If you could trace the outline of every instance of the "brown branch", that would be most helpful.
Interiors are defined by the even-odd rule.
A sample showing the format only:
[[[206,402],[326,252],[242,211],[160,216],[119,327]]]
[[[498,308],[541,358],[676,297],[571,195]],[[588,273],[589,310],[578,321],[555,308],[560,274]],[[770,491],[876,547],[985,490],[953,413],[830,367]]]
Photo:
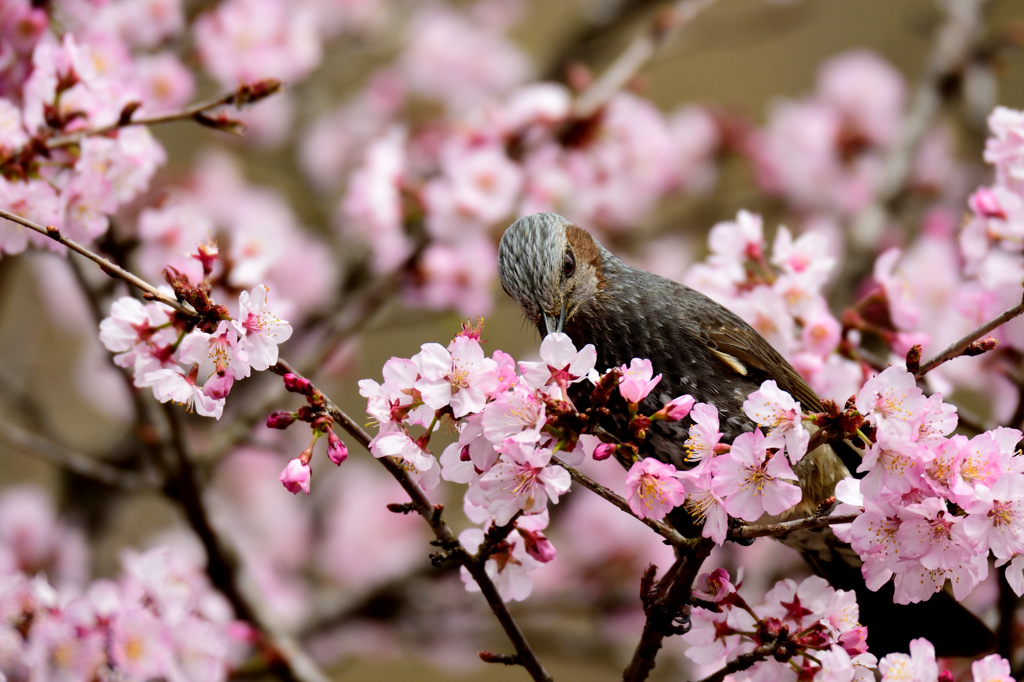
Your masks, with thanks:
[[[703,563],[715,546],[713,542],[705,538],[699,538],[677,548],[678,559],[658,584],[648,591],[644,589],[647,580],[642,581],[642,598],[647,616],[642,634],[631,660],[623,674],[623,682],[641,682],[646,679],[655,666],[656,658],[664,639],[674,628],[673,618],[689,603],[692,585]],[[649,575],[653,581],[653,566]]]
[[[472,555],[465,550],[454,533],[443,519],[440,506],[434,506],[424,492],[397,460],[392,457],[376,458],[398,482],[409,496],[416,510],[430,526],[440,547],[459,560],[475,580],[489,605],[517,652],[518,661],[529,673],[534,680],[551,680],[536,656],[518,625],[485,570],[486,558]],[[353,438],[368,450],[371,437],[343,411],[325,395],[326,406],[336,425],[340,426]],[[280,360],[269,370],[279,375],[292,374],[300,375],[286,361]]]
[[[161,124],[170,122],[201,119],[208,112],[221,106],[234,105],[239,108],[243,105],[260,100],[277,92],[281,86],[280,82],[271,79],[251,84],[244,84],[235,91],[207,101],[196,104],[175,112],[139,118],[132,118],[130,110],[122,113],[121,119],[114,123],[102,127],[74,132],[65,136],[52,138],[45,143],[49,149],[63,148],[77,144],[85,137],[104,135],[124,127]]]
[[[885,227],[892,204],[904,193],[915,155],[925,135],[939,112],[943,98],[943,87],[949,77],[957,74],[967,63],[981,35],[982,28],[981,13],[988,0],[951,0],[940,4],[946,8],[946,21],[938,31],[922,77],[914,92],[909,110],[904,119],[898,139],[883,160],[882,178],[872,203],[858,214],[850,233],[857,241],[873,243]]]
[[[634,518],[651,528],[665,539],[667,543],[676,546],[686,544],[690,541],[673,528],[664,522],[648,518],[641,519],[635,515],[629,506],[627,501],[613,491],[603,486],[562,461],[557,457],[552,457],[552,461],[567,470],[573,479],[602,498]]]
[[[183,314],[193,317],[197,314],[191,307],[184,304],[128,271],[113,263],[108,259],[97,254],[86,247],[64,236],[58,229],[51,227],[45,227],[5,210],[0,209],[0,217],[11,221],[33,230],[48,237],[97,264],[105,274],[119,278],[143,291],[145,299],[159,302]]]
[[[618,91],[622,88],[655,53],[675,36],[682,27],[694,19],[704,9],[713,4],[716,0],[681,0],[672,6],[656,12],[655,20],[647,29],[636,36],[630,44],[602,74],[577,99],[573,108],[574,115],[579,118],[586,118],[597,112]]]
[[[919,379],[935,368],[948,361],[964,355],[974,343],[1000,326],[1024,313],[1024,300],[1022,302],[986,323],[980,326],[949,346],[918,369],[915,375]]]
[[[766,660],[785,648],[789,638],[780,634],[771,641],[763,644],[753,651],[742,654],[714,673],[704,678],[699,682],[721,682],[729,675],[749,668],[758,662]]]
[[[161,484],[154,477],[133,471],[125,470],[32,433],[12,424],[7,420],[0,420],[0,439],[12,446],[42,458],[83,477],[111,487],[127,491],[154,490]]]
[[[850,523],[860,516],[859,512],[847,514],[828,516],[813,516],[784,522],[760,525],[745,525],[734,528],[729,532],[729,539],[750,539],[767,536],[782,536],[795,531],[813,529],[831,525]]]

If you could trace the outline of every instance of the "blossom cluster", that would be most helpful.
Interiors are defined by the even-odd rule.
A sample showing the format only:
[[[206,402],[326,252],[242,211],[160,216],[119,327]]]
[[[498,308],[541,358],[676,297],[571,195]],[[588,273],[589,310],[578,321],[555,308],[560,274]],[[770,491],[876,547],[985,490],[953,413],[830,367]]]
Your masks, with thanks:
[[[0,674],[9,680],[62,679],[99,679],[116,674],[127,679],[163,678],[170,680],[213,682],[226,679],[229,668],[237,664],[252,630],[234,619],[229,603],[212,588],[202,570],[202,562],[163,546],[140,553],[129,550],[122,555],[122,571],[117,580],[101,579],[86,583],[83,539],[79,532],[56,520],[50,500],[34,489],[11,489],[0,498],[0,622]],[[68,567],[78,573],[69,576]]]
[[[799,679],[861,681],[873,681],[877,658],[868,652],[867,628],[859,624],[859,609],[853,592],[833,589],[823,578],[815,576],[807,578],[799,584],[788,578],[778,582],[766,593],[762,604],[751,607],[739,593],[740,583],[734,585],[725,569],[717,569],[711,573],[698,576],[691,592],[698,605],[691,610],[691,629],[682,637],[689,646],[685,655],[696,663],[720,666],[728,660],[767,644],[785,644],[784,655],[767,658],[734,675],[735,680],[770,679],[785,682]]]
[[[891,367],[866,382],[856,397],[856,408],[871,425],[875,437],[858,470],[866,475],[860,479],[846,479],[837,487],[836,496],[848,506],[840,509],[862,508],[864,513],[848,526],[836,526],[836,533],[856,550],[864,562],[862,571],[869,588],[876,589],[895,576],[895,600],[901,604],[929,598],[950,580],[955,597],[962,599],[987,575],[989,551],[1000,564],[1013,560],[1006,576],[1019,594],[1024,591],[1024,557],[1024,460],[1015,449],[1022,436],[1019,430],[1000,427],[969,438],[961,435],[947,436],[957,427],[956,407],[943,402],[940,395],[925,396],[911,373],[901,367]]]
[[[146,304],[129,296],[118,299],[111,305],[111,315],[100,323],[100,339],[106,348],[115,353],[114,361],[118,366],[132,369],[134,384],[139,387],[152,387],[155,397],[161,402],[174,401],[203,416],[220,417],[234,382],[249,376],[253,370],[264,371],[277,362],[279,345],[291,337],[292,327],[267,309],[268,288],[260,285],[239,295],[237,311],[233,316],[225,306],[215,305],[208,296],[211,274],[219,257],[217,246],[205,242],[190,256],[199,262],[206,279],[194,286],[188,276],[168,267],[167,277],[177,295],[195,306],[203,317],[200,324],[157,303]]]

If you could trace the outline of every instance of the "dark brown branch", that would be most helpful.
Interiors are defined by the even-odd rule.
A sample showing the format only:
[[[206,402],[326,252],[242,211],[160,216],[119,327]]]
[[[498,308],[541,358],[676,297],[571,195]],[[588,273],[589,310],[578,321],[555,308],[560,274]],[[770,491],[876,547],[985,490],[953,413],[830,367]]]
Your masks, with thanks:
[[[213,109],[229,105],[241,106],[262,99],[279,91],[281,86],[280,81],[268,80],[250,84],[244,84],[235,91],[207,101],[199,103],[178,111],[141,118],[133,118],[128,111],[127,116],[123,113],[120,120],[109,125],[89,130],[78,131],[62,137],[52,138],[45,143],[48,148],[55,149],[78,144],[84,137],[104,135],[124,127],[146,125],[156,125],[176,121],[197,120]]]
[[[922,365],[914,375],[919,379],[932,370],[948,361],[961,356],[977,341],[1007,322],[1024,313],[1024,300],[1022,302],[993,319],[977,328],[959,340],[953,343],[933,358]]]
[[[634,518],[651,528],[665,539],[667,543],[674,545],[682,545],[690,541],[664,522],[648,518],[641,519],[633,513],[626,500],[614,492],[594,481],[576,469],[566,464],[557,457],[552,457],[552,461],[567,470],[574,480]]]
[[[641,595],[647,616],[642,635],[631,660],[623,674],[623,682],[640,682],[646,679],[655,666],[656,658],[666,635],[670,633],[673,617],[688,604],[693,583],[702,565],[715,545],[709,539],[701,538],[676,548],[678,559],[658,584]],[[652,573],[644,578],[653,578]]]
[[[105,274],[119,278],[143,291],[145,298],[159,302],[181,313],[191,317],[197,315],[194,310],[133,274],[92,251],[86,247],[66,237],[58,229],[51,227],[45,227],[0,208],[0,216],[35,231],[48,237],[97,264]]]
[[[728,675],[748,669],[758,662],[766,660],[774,655],[787,645],[788,637],[778,636],[774,639],[760,646],[752,652],[742,654],[722,668],[711,675],[704,678],[699,682],[722,682]]]
[[[465,551],[457,537],[444,520],[439,508],[433,505],[419,486],[393,456],[376,458],[398,482],[409,496],[416,510],[430,526],[441,548],[460,561],[480,587],[486,600],[517,652],[518,661],[529,673],[533,679],[547,681],[551,679],[542,666],[515,620],[485,570],[486,558],[479,559]],[[371,437],[344,412],[325,396],[327,407],[336,425],[341,427],[355,440],[368,449]],[[282,376],[289,373],[300,375],[283,359],[269,369]]]
[[[69,448],[38,435],[31,433],[4,420],[0,420],[0,439],[12,446],[38,456],[85,478],[116,488],[127,491],[154,490],[161,484],[151,476],[147,476],[137,472],[125,470]]]
[[[595,113],[618,91],[622,88],[655,53],[675,36],[682,27],[694,19],[704,9],[713,4],[716,0],[682,0],[669,7],[656,12],[654,22],[638,35],[616,59],[577,99],[574,105],[574,115],[580,118],[587,118]]]
[[[761,525],[745,525],[732,529],[729,533],[729,539],[750,539],[767,536],[782,536],[795,531],[813,529],[831,525],[850,523],[860,516],[859,512],[847,514],[828,516],[813,516],[791,521]]]

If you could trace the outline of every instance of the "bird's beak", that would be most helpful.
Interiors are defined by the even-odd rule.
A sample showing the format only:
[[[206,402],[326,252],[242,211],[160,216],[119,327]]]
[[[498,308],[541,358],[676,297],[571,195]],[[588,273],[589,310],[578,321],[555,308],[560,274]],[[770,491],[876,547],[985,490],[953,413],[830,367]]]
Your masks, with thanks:
[[[553,333],[561,333],[563,330],[566,314],[565,304],[563,303],[560,314],[557,318],[545,312],[543,316],[546,332],[549,335]]]

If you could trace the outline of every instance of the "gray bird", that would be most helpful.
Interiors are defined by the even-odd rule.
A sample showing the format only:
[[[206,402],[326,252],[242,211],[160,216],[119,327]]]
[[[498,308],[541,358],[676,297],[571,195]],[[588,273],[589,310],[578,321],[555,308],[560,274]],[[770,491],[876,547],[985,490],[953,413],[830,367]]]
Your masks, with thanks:
[[[631,358],[648,358],[663,377],[656,389],[640,405],[641,413],[651,414],[674,397],[686,394],[717,407],[725,443],[756,426],[742,413],[742,403],[766,380],[773,379],[807,410],[818,411],[821,401],[794,368],[760,334],[738,316],[706,296],[686,286],[625,264],[596,242],[589,233],[556,214],[544,213],[520,218],[505,231],[499,247],[498,262],[501,285],[543,335],[563,330],[578,347],[590,343],[596,347],[598,371],[631,363]],[[871,593],[864,584],[856,555],[827,529],[791,535],[782,541],[800,550],[816,570],[838,588],[856,590],[872,650],[879,655],[892,651],[906,651],[911,638],[926,635],[943,655],[973,655],[993,647],[992,632],[944,592],[921,604],[903,606],[892,604],[892,587]],[[804,498],[785,518],[809,516],[833,495],[836,484],[856,469],[857,451],[846,443],[819,447],[794,466]],[[684,446],[692,421],[687,419],[676,422],[653,422],[640,455],[671,463],[681,470],[689,467]],[[602,425],[625,437],[626,417]],[[587,404],[586,390],[570,395],[579,406]]]

